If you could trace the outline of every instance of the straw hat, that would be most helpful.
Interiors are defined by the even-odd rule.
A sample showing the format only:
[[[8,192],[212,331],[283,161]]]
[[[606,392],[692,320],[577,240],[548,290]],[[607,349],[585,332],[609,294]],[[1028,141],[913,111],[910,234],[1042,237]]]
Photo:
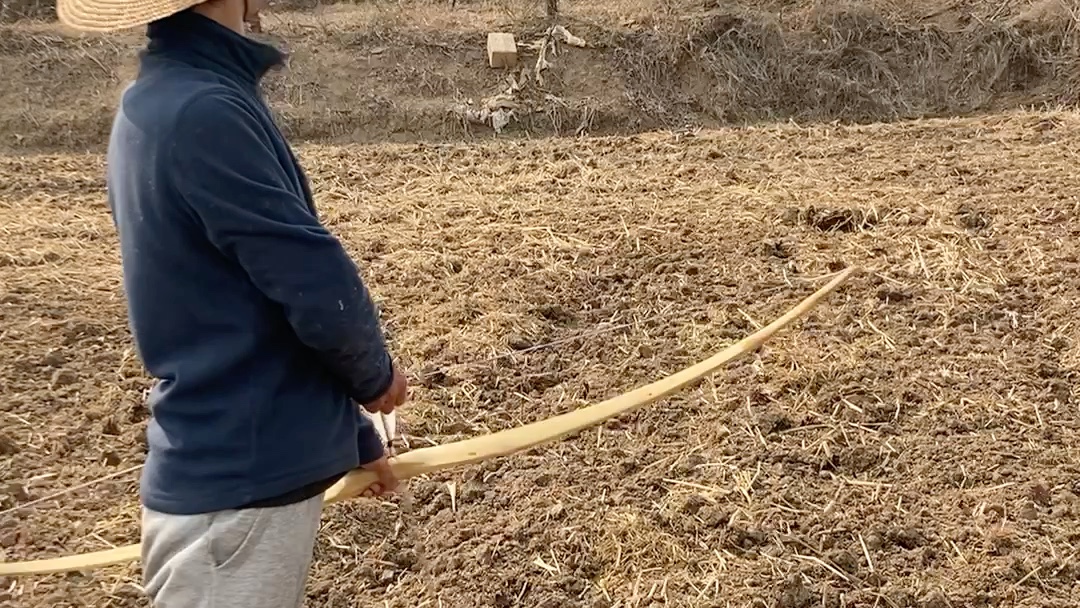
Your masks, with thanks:
[[[179,12],[204,2],[206,0],[57,0],[57,13],[60,23],[78,30],[92,32],[105,32],[138,27]]]

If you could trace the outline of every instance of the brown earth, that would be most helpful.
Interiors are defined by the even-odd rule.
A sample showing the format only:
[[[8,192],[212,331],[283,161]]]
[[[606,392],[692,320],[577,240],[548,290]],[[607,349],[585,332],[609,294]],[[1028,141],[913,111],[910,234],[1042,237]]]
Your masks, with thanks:
[[[761,2],[706,0],[599,0],[563,3],[558,22],[590,44],[586,49],[558,46],[542,83],[527,75],[524,89],[515,96],[517,111],[504,136],[615,134],[692,126],[712,127],[768,121],[833,121],[861,123],[974,114],[1026,107],[1075,105],[1080,91],[1080,10],[1065,0],[954,1],[926,0],[769,0]],[[538,41],[551,24],[540,1],[486,0],[451,5],[445,0],[325,5],[298,11],[300,0],[263,19],[264,30],[291,49],[290,67],[268,79],[268,96],[288,133],[297,140],[327,143],[441,141],[491,137],[492,127],[464,120],[465,113],[507,89],[507,72],[486,68],[484,47],[487,31],[510,31],[524,44]],[[120,91],[134,72],[135,54],[144,42],[141,32],[104,36],[72,35],[49,23],[20,21],[0,26],[0,150],[28,151],[101,150]],[[41,15],[48,0],[0,0],[0,16]],[[522,47],[523,66],[533,69],[539,51]]]
[[[305,7],[293,1],[262,24],[292,50],[291,66],[268,81],[272,106],[302,149],[324,217],[360,263],[385,312],[395,352],[407,363],[415,390],[405,419],[412,446],[440,443],[515,425],[611,396],[699,360],[787,309],[838,267],[856,263],[865,271],[782,339],[694,390],[565,442],[484,466],[413,481],[399,500],[336,505],[325,516],[310,589],[310,606],[414,607],[877,606],[1073,606],[1080,595],[1080,419],[1076,399],[1080,338],[1072,310],[1078,296],[1080,118],[1061,112],[987,114],[1027,105],[1073,105],[1080,89],[1077,9],[1061,2],[690,2],[679,0],[564,2],[560,21],[592,47],[560,49],[542,87],[531,80],[518,96],[519,114],[501,139],[460,117],[461,107],[504,90],[506,74],[484,68],[483,39],[489,29],[508,29],[529,42],[551,25],[539,4],[493,1]],[[143,459],[145,379],[127,333],[114,233],[103,200],[101,145],[141,36],[72,36],[52,24],[21,21],[0,28],[0,233],[0,559],[24,559],[95,550],[138,540],[135,466]],[[136,564],[83,575],[0,580],[0,606],[142,606]],[[982,116],[867,126],[773,126],[661,135],[530,141],[537,134],[623,134],[648,129],[770,121],[887,121],[959,114]],[[41,13],[46,0],[2,0],[0,18]],[[17,506],[118,472],[118,476],[25,509]]]
[[[501,461],[413,481],[398,500],[353,502],[328,509],[320,536],[309,594],[310,606],[414,607],[879,606],[1074,606],[1080,591],[1080,418],[1077,402],[1080,332],[1075,313],[1080,290],[1080,175],[1076,171],[1080,119],[1071,113],[1017,113],[995,117],[876,126],[782,126],[620,138],[301,148],[323,216],[358,260],[386,315],[394,351],[406,362],[415,389],[405,418],[412,446],[437,444],[529,421],[608,397],[697,361],[783,312],[837,269],[854,263],[864,270],[811,315],[760,352],[684,394],[570,440]],[[103,200],[101,156],[67,154],[0,158],[0,329],[0,511],[127,468],[143,459],[144,379],[127,334],[114,234]],[[136,487],[133,472],[0,517],[0,548],[8,560],[90,551],[138,540]],[[91,573],[0,581],[0,604],[12,607],[141,606],[136,564]]]

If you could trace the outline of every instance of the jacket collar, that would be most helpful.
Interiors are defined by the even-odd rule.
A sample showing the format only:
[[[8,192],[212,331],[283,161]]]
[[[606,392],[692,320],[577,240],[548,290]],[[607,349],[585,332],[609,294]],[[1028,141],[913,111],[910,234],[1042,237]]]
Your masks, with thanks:
[[[284,54],[272,46],[251,39],[191,10],[186,10],[154,22],[148,26],[149,43],[144,56],[161,56],[180,61],[199,68],[208,69],[249,87],[255,87],[267,71],[283,63]]]

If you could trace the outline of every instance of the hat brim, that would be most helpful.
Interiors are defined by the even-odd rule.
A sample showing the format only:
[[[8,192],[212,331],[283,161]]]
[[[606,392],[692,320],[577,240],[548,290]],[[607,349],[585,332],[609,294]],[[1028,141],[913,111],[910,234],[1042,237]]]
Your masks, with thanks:
[[[144,26],[152,22],[182,11],[203,2],[205,0],[57,0],[57,17],[62,24],[77,30],[88,32],[108,32]]]

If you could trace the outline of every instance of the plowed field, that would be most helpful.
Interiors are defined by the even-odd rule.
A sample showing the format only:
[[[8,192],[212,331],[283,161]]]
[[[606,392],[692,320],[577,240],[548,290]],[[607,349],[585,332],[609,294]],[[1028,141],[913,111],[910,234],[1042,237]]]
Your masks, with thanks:
[[[386,316],[394,351],[407,365],[413,388],[404,423],[412,447],[442,443],[530,421],[600,400],[692,364],[776,317],[844,266],[858,265],[862,272],[769,346],[688,392],[564,442],[511,458],[412,482],[391,502],[354,501],[326,511],[309,590],[309,606],[395,608],[733,606],[798,608],[853,606],[1073,606],[1080,594],[1080,419],[1077,404],[1080,329],[1074,307],[1080,294],[1080,118],[1062,112],[860,127],[792,126],[595,139],[301,148],[322,215],[358,261]],[[145,379],[128,334],[115,236],[106,205],[100,155],[0,157],[0,546],[7,561],[90,551],[138,541],[137,466],[143,457]],[[0,584],[0,604],[16,607],[143,606],[135,564],[92,573],[9,579]],[[12,508],[111,474],[115,477],[21,509]]]

